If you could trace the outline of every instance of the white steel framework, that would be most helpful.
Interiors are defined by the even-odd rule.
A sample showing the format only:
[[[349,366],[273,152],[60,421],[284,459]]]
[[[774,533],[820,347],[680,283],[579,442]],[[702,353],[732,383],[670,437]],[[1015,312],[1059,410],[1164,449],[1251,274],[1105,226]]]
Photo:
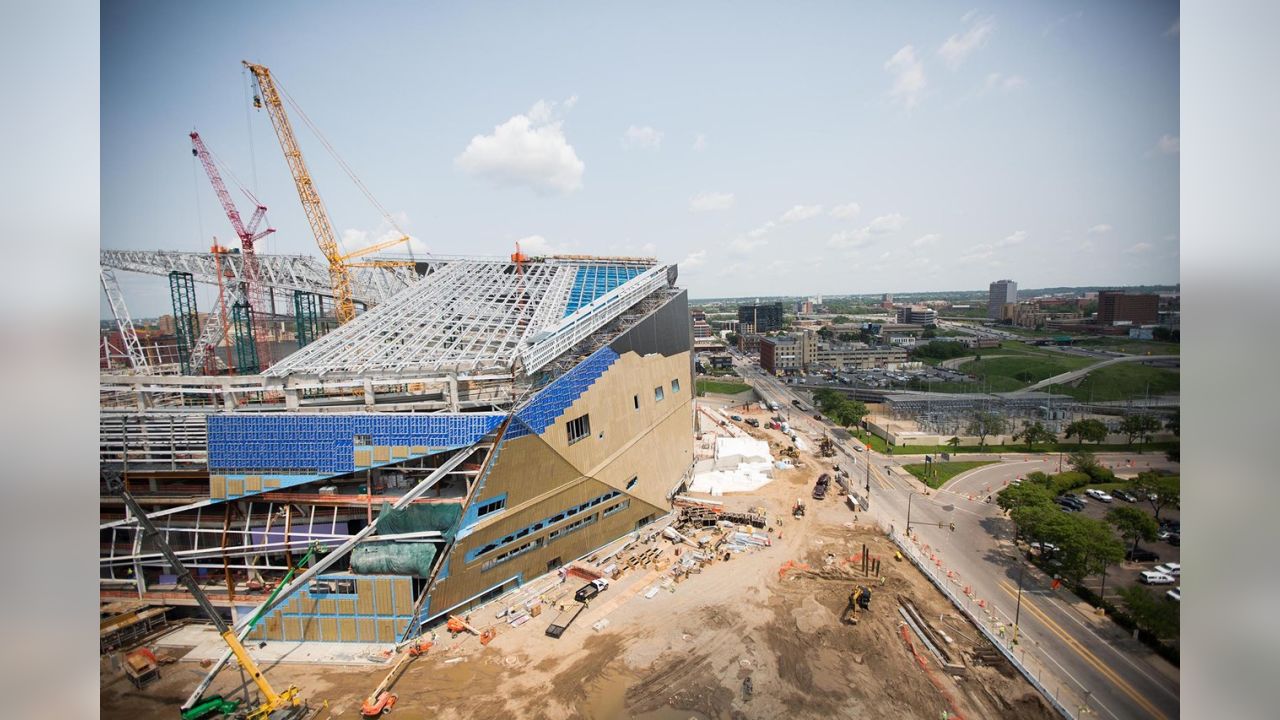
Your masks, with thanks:
[[[143,352],[117,280],[112,269],[104,265],[100,267],[100,280],[122,338],[122,343],[136,374],[150,374],[151,370],[144,352]]]

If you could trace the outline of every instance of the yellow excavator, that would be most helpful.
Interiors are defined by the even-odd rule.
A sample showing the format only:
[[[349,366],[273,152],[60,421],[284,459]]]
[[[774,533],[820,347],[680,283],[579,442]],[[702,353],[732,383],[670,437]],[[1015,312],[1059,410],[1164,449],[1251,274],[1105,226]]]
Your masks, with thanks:
[[[858,585],[854,588],[849,597],[848,604],[845,610],[843,618],[844,622],[853,625],[858,625],[858,609],[861,608],[864,612],[869,610],[871,595],[870,589],[865,586]]]
[[[197,720],[218,715],[255,720],[302,720],[310,716],[311,712],[296,686],[291,686],[279,693],[275,690],[237,637],[235,629],[226,622],[151,521],[129,492],[119,474],[110,471],[105,477],[108,489],[121,497],[130,512],[138,522],[143,534],[142,541],[152,540],[206,615],[210,618],[244,671],[257,687],[263,699],[256,708],[242,711],[240,702],[219,696],[211,696],[182,711],[182,720]]]

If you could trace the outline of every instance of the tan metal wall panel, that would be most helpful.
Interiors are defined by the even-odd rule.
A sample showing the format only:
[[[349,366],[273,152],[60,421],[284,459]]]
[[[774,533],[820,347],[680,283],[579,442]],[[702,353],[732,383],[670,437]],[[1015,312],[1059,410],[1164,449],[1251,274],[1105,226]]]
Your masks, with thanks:
[[[226,480],[224,476],[216,475],[210,476],[210,497],[214,499],[222,499],[226,498]]]
[[[297,613],[305,615],[311,615],[315,613],[316,609],[316,601],[307,594],[303,594],[298,600],[297,605]]]
[[[395,641],[396,625],[396,621],[389,619],[379,619],[377,622],[377,641],[384,643],[391,643]]]
[[[252,475],[245,478],[245,490],[248,492],[260,492],[263,488],[262,477],[257,475]]]
[[[409,450],[408,446],[400,445],[392,446],[391,451],[391,456],[398,459],[407,458],[409,454]]]
[[[372,619],[360,618],[357,622],[359,633],[359,641],[366,643],[377,641],[376,622]]]
[[[365,615],[370,615],[374,614],[374,597],[375,593],[373,581],[368,579],[357,579],[357,588],[358,596],[357,600],[358,614]]]
[[[425,454],[428,450],[427,446],[423,445],[415,445],[410,447],[413,454]]]
[[[282,620],[279,612],[275,612],[268,617],[265,621],[266,631],[266,638],[269,640],[281,640],[283,637]]]
[[[354,450],[353,462],[356,467],[367,467],[371,465],[371,453],[367,450]]]
[[[379,578],[376,583],[377,588],[376,597],[376,610],[378,615],[385,616],[392,614],[391,580],[386,578]]]
[[[297,617],[286,616],[284,619],[284,641],[299,641],[303,639],[302,620]]]
[[[390,461],[390,446],[375,446],[373,450],[374,458],[374,462],[386,462]]]
[[[340,641],[345,642],[354,642],[359,640],[355,618],[339,618],[338,622],[340,633]]]
[[[238,496],[244,494],[244,480],[241,478],[227,478],[227,496]]]
[[[316,601],[316,613],[323,615],[333,615],[337,613],[337,601],[330,598],[321,599]]]
[[[328,642],[337,642],[341,639],[338,632],[338,619],[331,617],[322,617],[320,620],[320,630],[321,640]]]
[[[392,581],[394,596],[394,608],[393,612],[398,615],[409,615],[412,611],[414,600],[412,593],[412,585],[410,579],[406,578],[399,578]]]
[[[338,609],[338,614],[347,615],[355,614],[356,610],[356,600],[344,598],[337,601]]]
[[[318,641],[321,639],[319,618],[313,617],[303,619],[303,630],[305,640],[312,641]]]
[[[267,478],[265,481],[265,487],[268,489],[276,489],[280,488],[282,483],[279,478]]]

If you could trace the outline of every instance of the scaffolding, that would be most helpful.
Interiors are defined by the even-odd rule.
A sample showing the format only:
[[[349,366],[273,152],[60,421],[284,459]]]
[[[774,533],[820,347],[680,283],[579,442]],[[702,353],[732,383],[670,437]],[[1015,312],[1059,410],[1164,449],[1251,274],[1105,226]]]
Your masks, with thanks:
[[[180,363],[184,375],[192,374],[191,356],[198,336],[199,323],[193,276],[188,272],[172,271],[169,275],[171,297],[176,338]]]
[[[323,333],[324,327],[322,322],[320,298],[316,294],[304,292],[294,292],[295,331],[299,349],[305,347],[319,338]]]
[[[135,373],[143,375],[151,374],[152,371],[139,341],[117,280],[112,269],[103,264],[100,268],[100,280],[121,336],[121,341],[131,362]]]
[[[234,338],[236,361],[236,373],[244,375],[250,375],[257,374],[260,366],[259,357],[255,340],[253,319],[254,313],[252,307],[249,303],[241,301],[232,305],[232,322],[234,333]]]

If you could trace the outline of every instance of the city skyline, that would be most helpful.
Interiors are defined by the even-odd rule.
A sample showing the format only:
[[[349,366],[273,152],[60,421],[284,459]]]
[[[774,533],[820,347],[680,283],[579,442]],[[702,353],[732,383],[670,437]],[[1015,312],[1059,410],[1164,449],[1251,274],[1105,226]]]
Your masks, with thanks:
[[[648,8],[645,15],[595,6],[548,18],[527,9],[379,7],[375,14],[324,4],[302,16],[296,4],[255,10],[261,22],[243,24],[235,6],[144,7],[123,2],[103,7],[102,136],[102,247],[199,251],[234,238],[207,182],[192,163],[187,133],[197,128],[218,157],[268,206],[275,232],[260,251],[319,255],[265,114],[253,112],[240,60],[263,62],[425,253],[490,255],[555,253],[650,255],[680,264],[680,281],[693,298],[924,292],[939,287],[985,287],[992,278],[1014,276],[1027,287],[1178,283],[1178,12],[1177,3],[1087,4],[1074,8],[999,2],[976,6],[953,4],[931,14],[897,7],[726,5]],[[312,134],[300,127],[300,142],[347,251],[387,236],[390,230]],[[120,274],[132,310],[141,317],[165,314],[169,299],[164,279]],[[344,27],[343,50],[317,53],[313,28]],[[179,25],[203,28],[193,37],[164,32]],[[215,289],[201,288],[201,308],[210,307]],[[731,29],[720,22],[730,7],[737,13]]]

